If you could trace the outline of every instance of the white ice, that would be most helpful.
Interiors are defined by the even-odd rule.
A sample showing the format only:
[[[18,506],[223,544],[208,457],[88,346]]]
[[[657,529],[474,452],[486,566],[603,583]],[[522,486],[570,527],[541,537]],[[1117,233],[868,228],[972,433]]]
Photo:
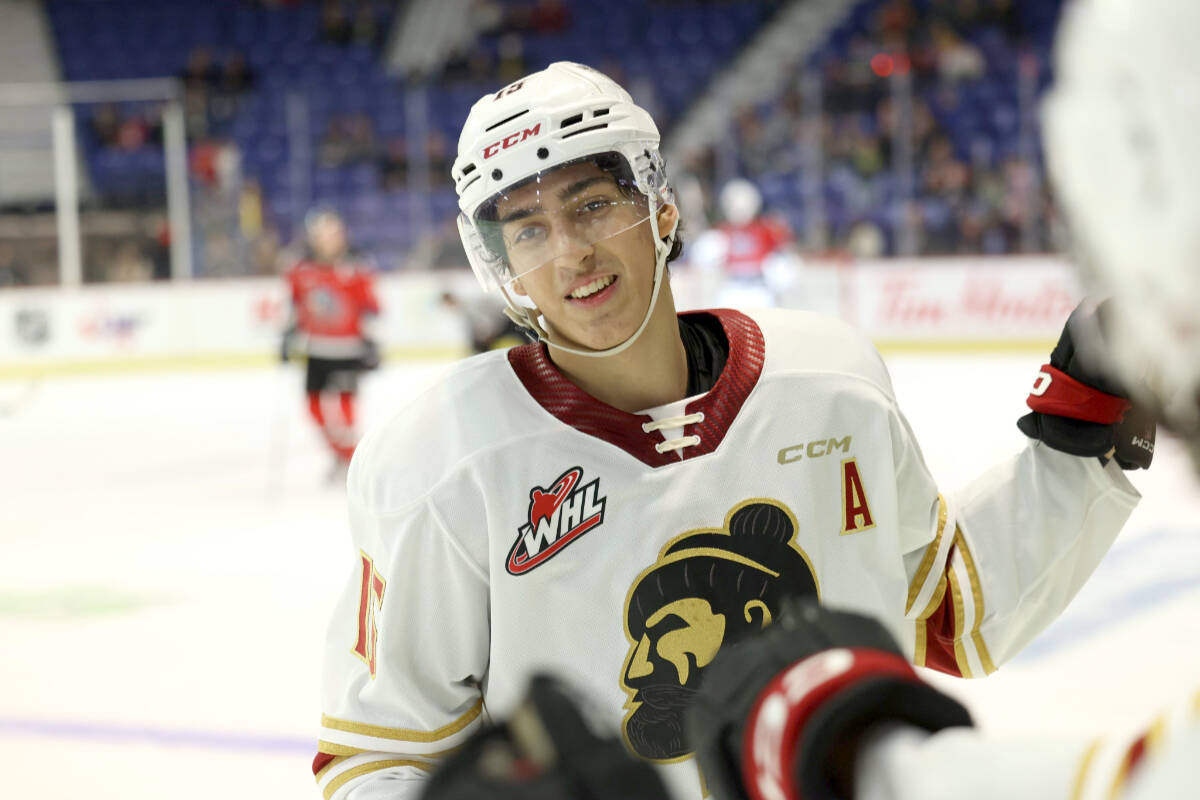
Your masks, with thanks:
[[[319,718],[317,683],[326,620],[335,593],[353,564],[340,487],[326,483],[329,459],[303,411],[299,371],[285,366],[273,370],[82,377],[0,384],[0,753],[4,797],[45,800],[317,798],[310,770]],[[1177,444],[1161,437],[1154,468],[1131,476],[1145,498],[1105,563],[1061,619],[1016,660],[985,681],[938,681],[967,700],[985,726],[996,731],[1094,731],[1138,725],[1200,685],[1200,487]],[[899,399],[941,484],[950,489],[1022,446],[1013,423],[1042,354],[893,357],[889,359]],[[426,364],[389,367],[366,381],[362,411],[366,421],[378,421],[442,367]]]

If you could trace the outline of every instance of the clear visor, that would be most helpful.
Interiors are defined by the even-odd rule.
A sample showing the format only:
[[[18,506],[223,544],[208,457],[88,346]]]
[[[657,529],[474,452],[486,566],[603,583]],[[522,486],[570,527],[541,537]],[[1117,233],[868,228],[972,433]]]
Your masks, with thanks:
[[[490,281],[505,291],[519,278],[556,261],[583,258],[592,250],[622,237],[635,235],[637,227],[648,222],[653,211],[650,200],[637,189],[626,160],[616,153],[604,153],[551,168],[505,189],[483,203],[472,221],[460,216],[460,230],[474,270],[486,287]]]

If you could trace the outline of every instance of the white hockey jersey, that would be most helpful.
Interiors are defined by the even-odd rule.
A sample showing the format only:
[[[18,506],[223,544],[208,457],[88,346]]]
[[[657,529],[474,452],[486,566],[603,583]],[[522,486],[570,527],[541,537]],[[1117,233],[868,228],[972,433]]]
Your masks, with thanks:
[[[947,729],[934,735],[909,727],[894,727],[876,737],[868,738],[860,749],[855,771],[856,800],[1077,800],[1186,800],[1200,795],[1200,692],[1193,698],[1159,717],[1149,729],[1132,737],[1116,735],[1093,739],[1059,736],[997,736],[966,728]]]
[[[536,671],[558,674],[579,689],[636,754],[660,764],[677,799],[702,798],[702,779],[682,737],[682,710],[721,645],[770,621],[784,595],[803,592],[884,619],[915,662],[966,676],[983,676],[1015,653],[1061,612],[1109,547],[1139,497],[1117,466],[1065,455],[1035,442],[955,495],[941,496],[894,398],[886,368],[870,343],[842,322],[793,310],[746,314],[721,309],[717,314],[730,345],[718,383],[702,396],[639,415],[619,411],[586,395],[556,369],[541,344],[466,359],[360,444],[349,474],[348,499],[358,562],[331,620],[324,669],[322,734],[313,768],[325,798],[415,798],[424,772],[478,728],[485,714],[507,715]]]

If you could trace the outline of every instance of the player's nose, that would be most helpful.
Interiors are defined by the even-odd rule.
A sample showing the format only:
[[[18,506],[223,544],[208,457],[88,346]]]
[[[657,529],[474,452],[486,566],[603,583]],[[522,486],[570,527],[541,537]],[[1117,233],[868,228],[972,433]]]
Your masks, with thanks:
[[[578,271],[584,271],[590,267],[591,260],[595,252],[594,245],[581,236],[569,226],[561,225],[554,227],[550,235],[550,243],[553,255],[553,263],[556,268]]]

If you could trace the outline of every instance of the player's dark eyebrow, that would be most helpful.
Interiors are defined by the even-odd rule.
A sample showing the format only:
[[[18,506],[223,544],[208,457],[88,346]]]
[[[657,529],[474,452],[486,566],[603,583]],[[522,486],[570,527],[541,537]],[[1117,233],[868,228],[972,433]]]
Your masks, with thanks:
[[[568,198],[583,191],[593,185],[600,182],[611,182],[612,178],[607,175],[593,175],[570,184],[558,193],[558,199],[563,202]]]
[[[612,182],[612,178],[607,175],[593,175],[571,183],[558,192],[558,200],[563,201],[571,197],[598,183],[605,182]],[[544,212],[540,204],[514,210],[499,219],[500,224],[506,224]]]
[[[525,208],[517,209],[505,215],[499,219],[499,224],[507,224],[542,212],[542,208],[539,204]]]

